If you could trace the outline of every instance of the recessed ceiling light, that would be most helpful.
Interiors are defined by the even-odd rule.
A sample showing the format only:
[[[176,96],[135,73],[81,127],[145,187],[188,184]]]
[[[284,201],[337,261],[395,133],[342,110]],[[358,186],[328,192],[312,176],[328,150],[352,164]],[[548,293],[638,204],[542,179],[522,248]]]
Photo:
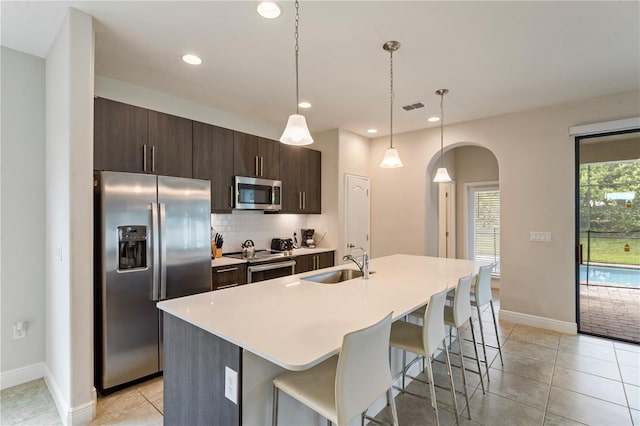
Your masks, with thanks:
[[[377,133],[378,131],[377,129],[371,128],[372,129],[368,129],[367,132],[371,134]]]
[[[257,11],[259,14],[261,16],[268,19],[274,19],[280,16],[281,12],[280,7],[276,3],[272,2],[265,1],[260,3],[259,3],[257,7]]]
[[[199,65],[203,62],[202,61],[198,56],[190,54],[187,54],[182,56],[182,60],[187,63],[193,65]]]
[[[436,116],[432,116],[434,117],[429,117],[428,120],[430,122],[435,122],[440,121],[440,118]]]
[[[302,102],[301,102],[297,105],[301,108],[310,108],[312,106],[311,103],[304,101]]]

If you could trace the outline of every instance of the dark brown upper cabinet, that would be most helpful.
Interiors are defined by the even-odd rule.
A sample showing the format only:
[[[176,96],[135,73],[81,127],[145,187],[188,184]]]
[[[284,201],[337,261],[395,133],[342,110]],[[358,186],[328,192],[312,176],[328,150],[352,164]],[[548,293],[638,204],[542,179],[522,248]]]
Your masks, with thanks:
[[[321,152],[296,146],[280,145],[280,174],[282,182],[282,213],[321,213]]]
[[[187,119],[171,115],[149,110],[149,136],[151,173],[170,176],[174,176],[192,178],[192,131],[193,121]]]
[[[216,213],[228,213],[232,211],[233,193],[234,159],[234,131],[199,122],[193,121],[193,178],[211,180],[211,212]]]
[[[102,98],[96,98],[94,102],[94,169],[127,172],[148,173],[192,178],[192,121],[190,120]]]
[[[95,98],[94,103],[94,170],[102,170],[143,173],[149,172],[148,119],[148,113],[146,109],[102,98]]]
[[[279,155],[280,151],[279,147],[280,143],[272,140],[236,131],[234,134],[234,174],[238,176],[244,176],[261,178],[266,179],[280,179]]]

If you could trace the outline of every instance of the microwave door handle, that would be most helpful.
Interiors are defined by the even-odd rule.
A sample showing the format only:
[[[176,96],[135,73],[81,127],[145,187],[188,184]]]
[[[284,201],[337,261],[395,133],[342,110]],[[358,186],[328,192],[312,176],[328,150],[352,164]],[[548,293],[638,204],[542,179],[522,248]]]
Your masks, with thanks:
[[[151,226],[152,272],[152,283],[151,300],[155,301],[159,300],[159,240],[158,213],[158,206],[156,202],[150,203],[151,213]]]
[[[166,254],[167,250],[166,245],[166,207],[165,203],[159,203],[160,212],[159,216],[160,234],[160,296],[161,300],[166,299],[166,290],[167,261]]]

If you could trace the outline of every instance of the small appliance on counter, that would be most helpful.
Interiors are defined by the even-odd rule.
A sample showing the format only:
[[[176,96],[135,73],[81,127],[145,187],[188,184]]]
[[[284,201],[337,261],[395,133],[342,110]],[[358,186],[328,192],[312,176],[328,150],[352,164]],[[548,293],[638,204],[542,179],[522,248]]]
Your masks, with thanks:
[[[311,248],[315,248],[315,242],[313,238],[314,233],[314,229],[301,229],[301,238],[302,246],[305,247]]]
[[[294,249],[294,244],[292,239],[285,239],[275,238],[271,240],[271,249],[272,251],[283,252],[290,252]]]

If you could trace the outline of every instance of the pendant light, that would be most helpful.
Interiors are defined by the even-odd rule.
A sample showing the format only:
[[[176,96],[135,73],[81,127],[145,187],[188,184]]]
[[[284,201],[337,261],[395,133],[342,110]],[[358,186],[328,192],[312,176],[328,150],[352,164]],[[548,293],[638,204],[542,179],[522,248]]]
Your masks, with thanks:
[[[295,42],[295,60],[296,94],[296,113],[290,115],[285,129],[279,141],[288,145],[308,145],[313,143],[313,140],[308,129],[305,117],[299,113],[299,95],[298,72],[298,54],[299,50],[298,41],[299,11],[299,1],[295,0],[295,30],[294,34]]]
[[[441,143],[440,166],[437,170],[436,176],[433,181],[439,183],[451,182],[451,179],[446,168],[443,165],[443,136],[444,116],[444,112],[443,103],[444,95],[450,91],[447,89],[440,89],[435,92],[435,94],[441,96],[440,105],[441,114],[440,119],[440,127]]]
[[[399,157],[397,149],[393,147],[393,99],[394,95],[393,86],[393,52],[400,48],[400,42],[396,41],[387,41],[382,48],[390,53],[390,147],[386,149],[384,156],[380,165],[381,168],[395,168],[404,167]]]

